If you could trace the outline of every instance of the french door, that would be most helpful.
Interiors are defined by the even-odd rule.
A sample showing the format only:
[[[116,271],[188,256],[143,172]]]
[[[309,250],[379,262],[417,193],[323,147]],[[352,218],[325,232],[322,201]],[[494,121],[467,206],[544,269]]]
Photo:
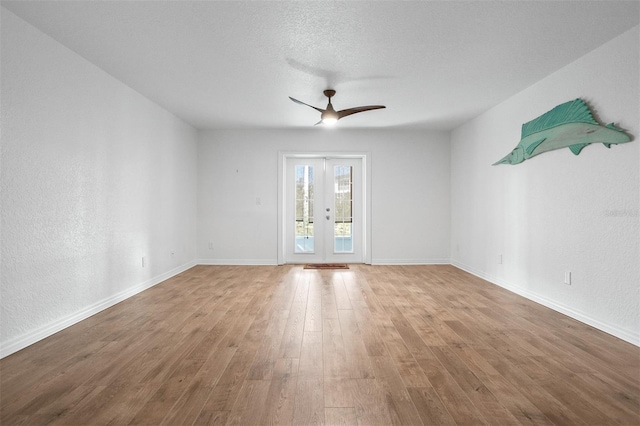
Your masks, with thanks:
[[[285,255],[287,263],[359,263],[363,261],[363,243],[362,162],[361,158],[288,158],[286,163],[285,184]]]

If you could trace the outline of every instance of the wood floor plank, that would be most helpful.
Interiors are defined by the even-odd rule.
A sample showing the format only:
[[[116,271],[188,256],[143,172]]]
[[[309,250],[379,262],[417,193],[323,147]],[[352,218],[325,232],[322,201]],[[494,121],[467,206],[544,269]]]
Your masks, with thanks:
[[[323,352],[323,339],[322,332],[305,332],[303,338],[302,347],[299,362],[298,376],[299,376],[303,379],[322,379],[324,375]]]
[[[179,399],[163,419],[163,424],[172,425],[180,423],[187,424],[191,424],[197,419],[204,404],[208,396],[217,383],[236,351],[235,347],[223,347],[214,352],[205,362],[183,393]]]
[[[422,421],[400,375],[389,357],[372,357],[372,362],[375,372],[375,377],[380,386],[385,393],[385,397],[389,414],[394,425],[423,425]]]
[[[408,312],[404,313],[405,318],[409,321],[413,329],[427,346],[445,346],[446,343],[435,330],[428,325],[424,320],[417,309],[413,308]]]
[[[322,323],[323,319],[322,314],[322,283],[320,279],[317,275],[310,275],[309,288],[306,311],[304,329],[305,332],[313,332],[322,331]]]
[[[388,410],[387,402],[384,391],[379,382],[374,379],[353,379],[353,395],[355,408],[358,425],[387,426],[392,424],[392,420]]]
[[[363,340],[355,318],[354,310],[338,310],[340,327],[342,334],[346,360],[350,373],[350,377],[355,378],[374,378],[374,371]]]
[[[384,356],[388,354],[383,340],[382,339],[374,322],[373,317],[369,309],[354,309],[353,312],[366,349],[369,356]]]
[[[364,282],[361,283],[357,280],[364,280],[364,278],[357,278],[357,272],[351,270],[347,271],[342,271],[342,278],[345,289],[349,298],[350,304],[353,308],[358,307],[367,307],[366,301],[367,299],[365,290],[363,288]]]
[[[253,380],[245,380],[237,400],[233,408],[230,413],[227,421],[227,425],[238,425],[240,426],[260,424],[268,393],[270,387],[271,381]]]
[[[426,373],[430,383],[427,385],[433,387],[447,410],[458,424],[488,424],[487,420],[480,409],[476,407],[446,370],[440,366],[434,368],[426,358],[421,358],[418,361],[423,369]]]
[[[343,309],[352,309],[352,307],[349,296],[346,289],[342,278],[343,272],[334,272],[332,278],[332,282],[334,289],[334,293],[336,300],[336,307],[338,310]]]
[[[288,358],[299,358],[304,330],[306,307],[306,300],[303,302],[294,302],[291,307],[288,317],[279,353],[279,357]]]
[[[344,342],[339,321],[338,319],[326,319],[323,323],[323,338],[322,343],[324,378],[334,378],[339,377],[350,378],[350,373],[349,364],[347,360]]]
[[[19,377],[25,375],[27,379],[23,385],[17,380],[12,379],[8,385],[2,384],[0,419],[0,423],[12,424],[19,416],[24,416],[33,411],[42,409],[55,402],[57,398],[63,395],[56,392],[51,393],[51,386],[64,386],[69,393],[73,390],[72,386],[65,385],[64,383],[76,383],[80,385],[84,379],[91,375],[95,368],[91,365],[94,358],[101,361],[109,360],[122,347],[115,342],[102,342],[98,341],[78,352],[78,356],[65,361],[57,369],[42,368],[50,374],[44,375],[38,371],[33,375],[40,380],[33,382],[29,377],[26,370]],[[71,370],[76,377],[75,381],[65,379],[62,371]],[[43,396],[50,393],[49,399]],[[90,387],[96,387],[93,383]]]
[[[294,408],[298,376],[298,359],[281,358],[276,362],[274,373],[268,391],[262,416],[259,419],[259,423],[273,425],[285,425],[292,424],[293,420]]]
[[[278,358],[282,339],[288,319],[289,311],[281,311],[274,311],[268,325],[265,330],[258,350],[251,366],[247,378],[253,380],[271,380],[276,360]]]
[[[517,365],[513,363],[513,359],[502,358],[501,353],[491,348],[475,348],[475,352],[483,359],[483,367],[491,376],[490,380],[485,380],[486,384],[492,392],[511,413],[515,417],[522,423],[550,424],[554,421],[562,421],[569,420],[578,424],[582,422],[569,407],[561,403],[559,407],[556,403],[557,399],[541,386],[536,386],[520,368],[525,363],[518,360]],[[517,382],[518,386],[514,386]]]
[[[332,282],[331,276],[328,275],[328,271],[320,271],[320,273],[318,274],[321,281],[322,291],[322,319],[337,319],[338,317],[336,298],[335,293],[334,286]]]
[[[427,344],[416,331],[412,324],[409,322],[403,312],[398,309],[394,309],[390,315],[391,320],[395,329],[402,339],[406,346],[412,354],[419,354],[424,351],[428,350]],[[410,312],[413,308],[409,308]]]
[[[238,349],[230,361],[227,367],[204,403],[203,410],[208,412],[227,411],[231,411],[235,403],[256,353],[257,347],[238,348]]]
[[[250,424],[254,425],[339,424],[381,425],[442,424],[640,424],[640,349],[448,265],[392,266],[350,265],[350,270],[305,270],[300,266],[203,266],[199,265],[0,361],[0,423],[9,425],[144,424]]]
[[[436,392],[432,387],[426,387],[422,388],[408,388],[409,394],[421,418],[424,425],[455,425],[456,423],[443,404]]]
[[[493,368],[485,358],[478,354],[474,348],[466,347],[464,348],[451,348],[465,363],[491,392],[498,398],[500,391],[506,388],[505,380],[512,382],[517,389],[517,393],[512,393],[511,397],[520,393],[523,399],[529,400],[535,406],[552,422],[556,424],[583,424],[582,420],[526,375],[518,368],[509,368],[500,372]],[[519,407],[511,403],[507,403],[500,397],[501,404],[507,409],[511,408],[510,412],[523,413],[527,410],[531,411],[529,407]]]
[[[214,414],[213,413],[230,411],[234,405],[244,382],[256,357],[256,353],[260,347],[260,330],[268,329],[267,322],[278,319],[279,312],[273,313],[273,315],[266,315],[272,313],[267,312],[263,315],[258,315],[257,319],[253,321],[246,334],[247,337],[240,343],[235,353],[229,362],[225,370],[206,400],[202,409],[207,417]]]
[[[23,409],[31,412],[34,405],[42,407],[47,407],[47,397],[58,399],[65,396],[65,391],[60,386],[66,387],[70,384],[86,382],[103,390],[91,398],[85,398],[75,406],[57,414],[57,418],[78,422],[86,421],[85,414],[94,408],[98,410],[111,403],[111,399],[117,394],[111,390],[129,387],[135,379],[139,380],[145,373],[150,366],[149,359],[161,356],[157,345],[160,339],[142,339],[136,344],[128,344],[125,351],[121,346],[117,357],[113,355],[109,358],[103,357],[95,357],[95,360],[104,362],[98,368],[90,362],[91,357],[72,366],[69,373],[63,372],[42,384],[43,388],[39,393],[37,400],[30,403]],[[171,333],[155,332],[156,336],[162,334],[168,341],[172,340]],[[113,373],[113,370],[118,369],[126,374]]]
[[[504,406],[502,406],[495,396],[486,385],[462,359],[460,359],[452,349],[448,347],[432,347],[431,350],[458,385],[465,393],[471,402],[484,413],[485,418],[489,419],[493,422],[500,424],[517,424],[517,421]]]
[[[201,359],[184,359],[171,374],[164,380],[162,384],[156,392],[138,412],[131,422],[131,424],[161,424],[167,412],[167,405],[173,406],[187,389],[192,380],[203,365],[205,361]],[[87,424],[91,418],[77,420],[77,424]],[[87,414],[91,411],[87,410]]]
[[[623,405],[628,412],[633,413],[636,419],[640,417],[640,394],[621,387],[614,383],[608,382],[604,376],[598,373],[590,373],[588,374],[579,374],[580,378],[587,383],[585,388],[592,389],[597,392],[607,394],[616,401],[619,405]]]
[[[325,414],[323,380],[319,378],[317,379],[308,379],[298,378],[294,408],[294,415],[292,424],[297,425],[325,425],[324,412]]]
[[[623,424],[633,423],[637,418],[638,414],[637,410],[629,410],[625,404],[621,403],[613,397],[613,393],[605,392],[589,386],[579,375],[571,373],[566,373],[561,365],[551,358],[543,357],[535,357],[535,367],[541,367],[547,369],[550,373],[546,380],[553,378],[561,380],[563,385],[571,389],[577,395],[572,400],[582,399],[586,403],[603,415],[607,417],[609,422]],[[539,380],[544,388],[545,379]],[[598,417],[591,412],[592,419]]]
[[[345,407],[333,407],[329,408],[325,408],[325,426],[351,426],[357,424],[357,419],[356,415],[355,408],[351,407],[343,408]]]
[[[107,388],[104,386],[86,386],[82,385],[77,387],[71,392],[59,398],[52,404],[38,410],[35,414],[28,416],[22,416],[22,421],[11,421],[3,424],[47,424],[51,425],[67,423],[66,418],[70,409],[77,406],[81,406],[97,397],[102,392]]]
[[[274,309],[279,310],[289,310],[293,302],[296,292],[299,278],[302,276],[302,270],[290,268],[282,275],[274,278],[274,282],[276,282],[278,287],[274,295]]]
[[[69,414],[69,420],[84,421],[83,413],[95,413],[90,421],[98,423],[121,422],[130,421],[141,407],[145,405],[152,397],[166,382],[157,378],[147,381],[143,380],[156,365],[161,364],[166,359],[175,359],[171,354],[178,353],[177,357],[182,360],[184,355],[195,342],[201,333],[195,331],[184,337],[179,333],[164,333],[164,339],[157,341],[157,345],[138,355],[133,362],[123,366],[108,384],[103,394],[91,401],[81,404]],[[166,370],[168,374],[181,364],[174,361],[170,370]],[[94,401],[100,401],[100,405],[96,406]],[[110,364],[111,369],[116,367]]]
[[[325,407],[338,407],[342,408],[347,407],[354,407],[353,393],[354,391],[354,379],[350,378],[324,378],[324,393]]]
[[[307,302],[311,276],[313,272],[308,270],[304,270],[298,274],[297,279],[297,284],[292,303],[306,304]]]
[[[215,411],[213,412],[202,410],[199,416],[193,424],[194,425],[218,426],[222,426],[226,425],[229,417],[230,411]]]
[[[385,318],[379,317],[375,321],[381,336],[384,341],[390,357],[394,362],[404,382],[407,387],[421,387],[430,385],[429,381],[421,369],[406,343],[398,331],[390,316]],[[393,311],[395,307],[390,308]]]

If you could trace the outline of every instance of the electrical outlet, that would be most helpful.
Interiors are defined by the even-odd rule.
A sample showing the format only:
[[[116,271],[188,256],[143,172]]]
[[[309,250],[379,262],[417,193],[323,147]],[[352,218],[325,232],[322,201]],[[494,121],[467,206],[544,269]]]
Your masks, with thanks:
[[[213,250],[214,246],[213,248],[213,242],[209,242],[208,248],[210,249],[208,250]]]
[[[498,264],[503,264],[503,256],[504,255],[500,254],[498,256]]]
[[[571,285],[571,273],[570,271],[566,271],[564,277],[564,284],[569,285]]]
[[[146,265],[146,258],[144,255],[141,259],[141,266],[144,268]]]

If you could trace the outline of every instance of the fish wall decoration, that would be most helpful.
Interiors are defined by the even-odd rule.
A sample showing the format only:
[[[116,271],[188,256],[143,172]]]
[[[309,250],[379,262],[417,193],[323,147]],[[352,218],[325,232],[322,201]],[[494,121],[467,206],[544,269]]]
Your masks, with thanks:
[[[557,106],[546,113],[522,126],[521,140],[511,153],[492,165],[505,164],[517,164],[537,155],[549,151],[564,148],[569,148],[573,154],[578,155],[585,146],[595,143],[601,143],[608,148],[613,144],[618,144],[630,142],[632,137],[612,123],[605,126],[598,123],[593,117],[588,105],[582,99],[576,99]]]

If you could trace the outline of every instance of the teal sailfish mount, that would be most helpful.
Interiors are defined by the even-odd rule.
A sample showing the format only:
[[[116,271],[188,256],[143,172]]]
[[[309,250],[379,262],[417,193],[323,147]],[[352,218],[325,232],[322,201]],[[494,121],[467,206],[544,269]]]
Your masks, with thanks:
[[[588,105],[582,99],[576,99],[557,106],[546,113],[522,126],[521,140],[511,153],[507,155],[492,165],[505,164],[517,164],[544,152],[568,147],[574,155],[578,155],[585,146],[595,143],[601,143],[608,148],[613,144],[618,144],[631,142],[631,136],[611,123],[605,126],[598,123],[593,117]]]

